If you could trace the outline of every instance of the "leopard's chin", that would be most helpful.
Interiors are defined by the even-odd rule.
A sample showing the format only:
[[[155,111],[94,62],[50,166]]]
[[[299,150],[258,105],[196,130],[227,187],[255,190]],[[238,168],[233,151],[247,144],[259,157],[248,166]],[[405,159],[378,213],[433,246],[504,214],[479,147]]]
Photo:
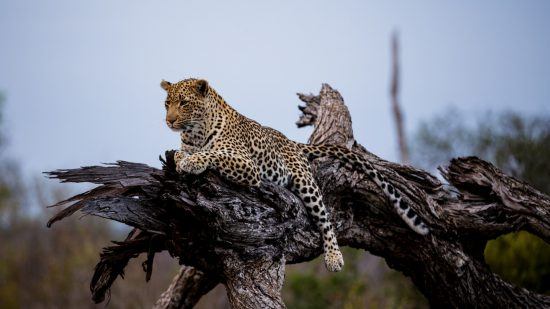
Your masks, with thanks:
[[[173,124],[168,126],[171,130],[175,132],[180,133],[185,130],[186,130],[189,125],[188,125],[181,123],[176,123],[175,125]]]
[[[181,131],[192,129],[194,124],[191,122],[185,122],[178,124],[178,125],[171,128],[173,130],[179,132],[183,132]]]

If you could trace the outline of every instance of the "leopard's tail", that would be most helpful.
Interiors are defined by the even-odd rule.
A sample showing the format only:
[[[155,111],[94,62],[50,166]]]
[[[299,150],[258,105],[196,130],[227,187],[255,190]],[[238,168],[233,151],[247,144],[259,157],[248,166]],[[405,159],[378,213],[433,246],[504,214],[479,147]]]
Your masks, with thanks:
[[[346,148],[332,145],[315,145],[299,144],[304,154],[310,159],[322,157],[334,157],[346,163],[352,164],[362,170],[372,180],[380,187],[405,223],[413,229],[417,234],[425,235],[429,233],[429,229],[420,217],[407,203],[402,197],[400,192],[381,175],[373,166],[370,162]]]

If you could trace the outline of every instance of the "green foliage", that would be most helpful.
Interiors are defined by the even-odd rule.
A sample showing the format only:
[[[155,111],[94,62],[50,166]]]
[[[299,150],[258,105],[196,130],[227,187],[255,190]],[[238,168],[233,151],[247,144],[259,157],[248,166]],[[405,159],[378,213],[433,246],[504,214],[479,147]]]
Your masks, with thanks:
[[[453,157],[468,155],[475,155],[493,163],[505,172],[529,183],[546,194],[550,194],[550,131],[550,115],[540,115],[529,117],[510,112],[497,114],[485,113],[476,117],[467,117],[459,111],[452,109],[424,123],[418,129],[414,145],[413,157],[414,163],[427,169],[434,169],[437,165],[446,163]],[[485,250],[486,261],[494,271],[507,280],[519,285],[541,293],[548,293],[550,289],[550,246],[538,238],[526,232],[521,232],[502,236],[489,242]]]
[[[314,269],[322,265],[318,260],[315,266],[302,272],[297,271],[289,272],[286,279],[284,294],[287,299],[287,304],[289,308],[305,309],[306,308],[349,308],[364,307],[362,296],[366,288],[366,282],[361,277],[357,275],[357,264],[358,252],[344,247],[343,253],[346,258],[346,266],[343,271],[334,274],[322,276]]]
[[[413,284],[400,273],[388,268],[382,259],[369,255],[363,251],[347,248],[342,248],[346,263],[342,272],[336,273],[329,273],[324,269],[323,260],[319,258],[312,262],[295,266],[287,267],[287,275],[285,285],[283,289],[283,296],[288,308],[305,308],[309,309],[324,308],[427,308],[427,301],[416,289]]]
[[[485,250],[485,257],[492,270],[498,273],[505,279],[531,290],[543,293],[550,294],[550,247],[541,239],[526,232],[522,231],[521,232],[504,235],[495,240],[488,243]]]

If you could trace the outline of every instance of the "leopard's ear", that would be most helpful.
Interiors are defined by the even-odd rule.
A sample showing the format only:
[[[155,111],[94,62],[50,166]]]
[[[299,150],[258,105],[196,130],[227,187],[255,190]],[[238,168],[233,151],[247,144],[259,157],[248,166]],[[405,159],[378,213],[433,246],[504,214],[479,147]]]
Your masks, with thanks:
[[[208,90],[209,86],[207,81],[202,79],[198,80],[197,79],[196,85],[198,93],[204,97],[206,97],[208,93]]]
[[[170,86],[173,85],[170,82],[166,81],[163,79],[160,84],[161,88],[162,88],[166,91],[168,91]]]

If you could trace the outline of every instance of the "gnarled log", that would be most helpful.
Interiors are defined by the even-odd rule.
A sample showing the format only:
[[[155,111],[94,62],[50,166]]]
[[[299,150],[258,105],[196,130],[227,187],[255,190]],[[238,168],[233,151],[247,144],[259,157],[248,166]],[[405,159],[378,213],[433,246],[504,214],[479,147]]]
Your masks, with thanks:
[[[304,114],[298,122],[299,126],[315,125],[310,143],[344,145],[365,157],[399,190],[414,210],[424,218],[432,231],[428,236],[420,236],[409,229],[392,209],[378,187],[360,172],[331,158],[313,161],[313,169],[331,216],[340,244],[363,249],[384,258],[389,266],[408,275],[433,306],[460,307],[550,307],[550,298],[509,284],[490,271],[483,258],[483,250],[488,240],[512,231],[527,230],[549,242],[550,208],[549,198],[521,181],[505,175],[489,163],[473,157],[455,159],[440,171],[454,189],[442,185],[436,177],[411,166],[391,163],[375,156],[354,141],[349,113],[339,93],[325,83],[319,95],[298,95],[307,105],[300,108]],[[245,188],[225,181],[212,171],[199,176],[179,175],[174,171],[173,152],[167,152],[162,171],[142,164],[120,161],[116,164],[50,172],[49,176],[67,182],[91,182],[101,186],[57,204],[73,203],[51,219],[49,225],[77,211],[124,223],[135,228],[125,241],[117,243],[103,252],[91,285],[94,300],[100,302],[116,277],[121,274],[128,260],[145,251],[151,261],[157,251],[167,250],[184,266],[170,287],[156,304],[157,308],[191,308],[201,296],[220,282],[226,286],[231,305],[237,308],[265,307],[270,308],[284,307],[280,293],[283,282],[285,264],[309,261],[322,253],[319,232],[309,218],[300,200],[288,190],[271,184],[262,184],[260,188]],[[144,269],[151,275],[150,261]]]

